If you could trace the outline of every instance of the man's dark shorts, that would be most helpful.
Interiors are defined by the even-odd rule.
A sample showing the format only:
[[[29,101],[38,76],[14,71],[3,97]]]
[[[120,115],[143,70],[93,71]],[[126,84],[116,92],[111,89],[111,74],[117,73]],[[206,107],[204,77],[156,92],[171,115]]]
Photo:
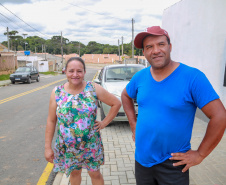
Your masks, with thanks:
[[[169,160],[167,160],[162,163],[155,165],[151,167],[145,167],[140,164],[136,161],[135,162],[135,173],[136,181],[137,185],[189,185],[189,172],[187,169],[187,171],[183,173],[182,170],[185,166],[186,165],[177,166],[173,166],[173,162],[174,163],[178,161]]]

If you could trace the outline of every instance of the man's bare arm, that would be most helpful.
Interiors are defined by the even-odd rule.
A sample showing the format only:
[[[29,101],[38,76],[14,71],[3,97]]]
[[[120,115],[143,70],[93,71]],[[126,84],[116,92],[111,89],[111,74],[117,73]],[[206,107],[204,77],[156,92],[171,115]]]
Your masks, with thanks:
[[[132,131],[133,135],[132,137],[135,142],[135,138],[136,122],[137,122],[134,106],[133,100],[129,97],[126,91],[126,89],[124,89],[121,95],[121,98],[124,110],[128,118],[129,123]]]
[[[204,113],[210,120],[208,124],[206,132],[204,137],[198,149],[199,150],[189,150],[188,152],[184,153],[173,153],[171,158],[169,159],[174,160],[180,160],[180,162],[174,163],[174,166],[177,166],[186,164],[185,168],[181,171],[185,172],[192,166],[194,166],[201,163],[203,159],[207,157],[210,154],[220,141],[225,131],[226,125],[226,111],[222,103],[219,99],[218,99],[209,103],[202,108],[202,110]]]
[[[204,158],[208,156],[217,145],[220,141],[223,136],[226,126],[226,111],[222,103],[219,99],[218,99],[211,102],[202,108],[202,110],[206,116],[210,119],[204,138],[198,149],[199,152],[201,156],[205,157]]]

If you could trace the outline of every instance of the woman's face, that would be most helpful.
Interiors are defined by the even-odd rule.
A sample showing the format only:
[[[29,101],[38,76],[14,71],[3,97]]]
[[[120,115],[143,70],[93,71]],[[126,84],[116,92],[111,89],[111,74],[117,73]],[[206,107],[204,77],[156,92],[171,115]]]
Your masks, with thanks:
[[[82,63],[80,61],[74,60],[70,62],[69,62],[67,66],[66,72],[66,76],[70,84],[77,85],[81,84],[83,82],[84,78],[86,72],[84,71],[84,67]]]

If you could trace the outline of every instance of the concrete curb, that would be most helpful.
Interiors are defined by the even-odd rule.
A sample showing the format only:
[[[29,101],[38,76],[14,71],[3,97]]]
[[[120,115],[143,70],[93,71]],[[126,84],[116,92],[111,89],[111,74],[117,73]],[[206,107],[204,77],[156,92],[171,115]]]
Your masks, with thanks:
[[[6,86],[12,83],[11,82],[10,80],[3,80],[5,81],[0,81],[0,88],[2,86]]]
[[[5,81],[0,81],[0,88],[2,86],[6,86],[11,84],[11,80],[3,80]],[[41,79],[44,78],[54,77],[54,75],[46,75],[40,74],[40,77]]]
[[[68,185],[69,183],[69,177],[67,178],[65,174],[60,172],[58,172],[54,180],[53,185]]]

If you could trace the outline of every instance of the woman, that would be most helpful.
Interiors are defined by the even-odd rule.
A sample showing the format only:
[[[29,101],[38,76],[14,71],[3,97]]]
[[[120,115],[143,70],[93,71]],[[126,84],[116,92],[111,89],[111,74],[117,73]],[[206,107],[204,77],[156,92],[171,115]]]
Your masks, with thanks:
[[[54,88],[51,94],[49,106],[49,112],[47,122],[45,140],[45,157],[48,162],[54,163],[54,172],[60,171],[63,172],[68,176],[70,175],[70,183],[73,185],[81,185],[81,176],[82,168],[87,169],[92,181],[92,185],[103,185],[104,181],[101,173],[100,172],[100,165],[104,165],[104,152],[100,134],[100,130],[106,127],[113,119],[116,115],[122,103],[113,95],[108,92],[99,85],[88,81],[84,81],[86,70],[84,61],[79,57],[72,57],[67,61],[66,68],[66,74],[68,81],[64,84]],[[101,121],[96,121],[97,105],[97,99],[111,106],[109,114]],[[54,133],[57,122],[57,136],[54,151],[52,149],[51,145]]]

